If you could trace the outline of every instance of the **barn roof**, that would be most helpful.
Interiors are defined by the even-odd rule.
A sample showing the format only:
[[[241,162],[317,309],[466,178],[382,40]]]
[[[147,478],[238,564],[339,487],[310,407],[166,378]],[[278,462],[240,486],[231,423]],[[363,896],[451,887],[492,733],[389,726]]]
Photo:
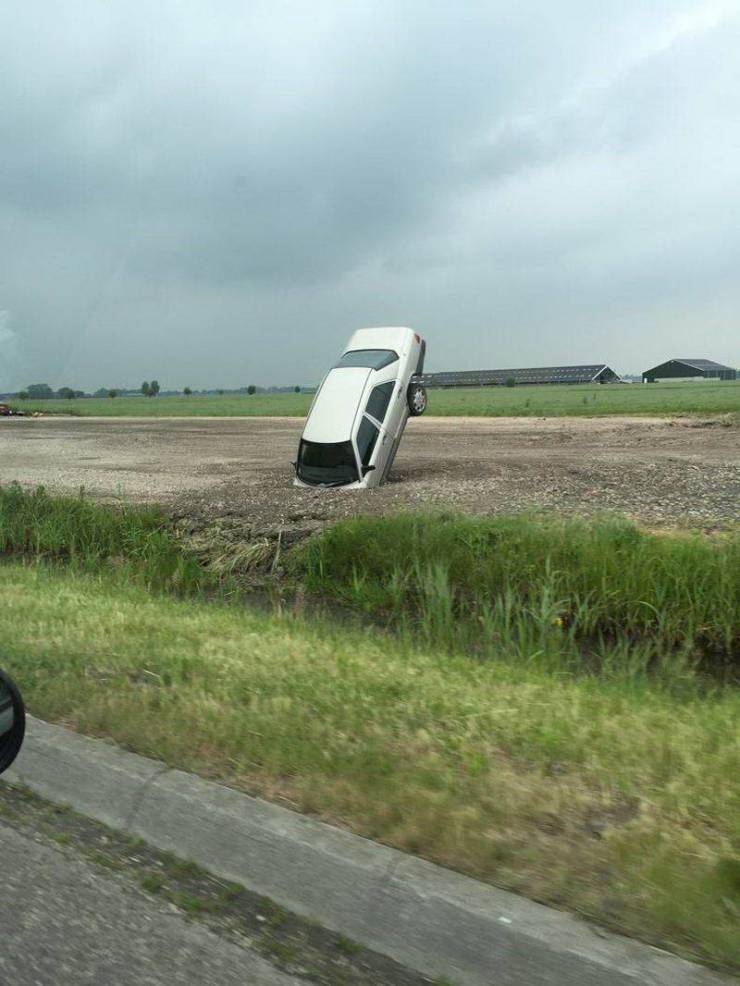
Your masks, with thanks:
[[[616,376],[606,363],[542,367],[493,369],[487,370],[447,371],[423,374],[420,380],[428,385],[452,386],[458,383],[462,385],[484,385],[496,383],[505,383],[512,378],[518,383],[539,383],[550,382],[554,383],[585,382],[593,381],[606,370],[609,377]]]
[[[712,360],[701,358],[671,358],[643,372],[643,376],[655,373],[671,365],[676,365],[694,370],[698,373],[713,373],[711,372],[735,373],[735,369]]]
[[[720,369],[724,370],[733,369],[733,368],[712,360],[704,359],[694,359],[674,358],[669,362],[675,362],[685,364],[700,369]]]

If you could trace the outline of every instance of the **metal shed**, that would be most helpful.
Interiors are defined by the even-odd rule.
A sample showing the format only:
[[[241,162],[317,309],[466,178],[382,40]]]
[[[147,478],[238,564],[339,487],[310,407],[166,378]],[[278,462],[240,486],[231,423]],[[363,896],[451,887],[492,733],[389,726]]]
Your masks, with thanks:
[[[620,382],[620,378],[607,364],[584,364],[567,366],[458,371],[426,373],[421,376],[421,381],[425,387],[505,386],[512,381],[517,385],[549,384],[602,383]]]
[[[642,376],[643,382],[651,383],[661,379],[679,379],[694,378],[724,380],[737,380],[737,370],[708,359],[684,359],[674,358],[643,372]]]

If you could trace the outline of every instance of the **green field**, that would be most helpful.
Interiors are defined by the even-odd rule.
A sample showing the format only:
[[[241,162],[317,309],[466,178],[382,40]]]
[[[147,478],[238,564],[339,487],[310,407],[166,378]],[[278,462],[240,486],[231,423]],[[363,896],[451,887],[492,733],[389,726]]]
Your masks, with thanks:
[[[0,487],[0,663],[18,679],[34,714],[334,821],[366,835],[680,952],[740,968],[737,920],[740,913],[740,692],[733,677],[740,631],[740,537],[736,534],[657,537],[613,518],[595,522],[528,517],[490,519],[409,517],[362,519],[339,525],[284,555],[283,602],[272,611],[254,611],[237,578],[188,549],[155,510],[111,510],[79,498],[63,498]],[[310,616],[305,597],[289,592],[300,581],[342,614]]]
[[[53,414],[69,414],[85,416],[163,417],[200,416],[277,416],[304,417],[313,396],[305,394],[282,393],[278,394],[233,394],[198,396],[161,396],[154,398],[139,397],[93,398],[67,400],[13,401],[13,406],[26,411],[40,411]]]
[[[740,381],[711,383],[661,383],[657,384],[532,386],[430,390],[428,415],[514,416],[538,416],[671,415],[690,414],[707,415],[740,414]],[[22,410],[93,416],[305,416],[311,400],[311,394],[232,395],[116,398],[13,402]]]

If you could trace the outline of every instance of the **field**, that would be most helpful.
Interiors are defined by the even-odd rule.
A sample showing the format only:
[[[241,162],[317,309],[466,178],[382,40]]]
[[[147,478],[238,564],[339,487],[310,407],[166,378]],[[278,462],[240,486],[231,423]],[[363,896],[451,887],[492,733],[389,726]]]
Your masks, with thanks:
[[[740,381],[709,383],[674,383],[615,385],[520,386],[516,387],[433,389],[429,391],[429,414],[448,416],[576,416],[693,414],[704,415],[740,414]],[[305,416],[311,400],[310,394],[278,394],[186,396],[148,398],[140,397],[15,402],[23,410],[91,416]]]
[[[130,507],[120,513],[79,498],[67,500],[5,488],[0,499],[0,568],[2,663],[21,680],[33,713],[331,820],[367,835],[659,944],[734,969],[740,962],[735,925],[740,904],[739,693],[734,683],[740,640],[740,540],[736,534],[654,536],[623,521],[586,522],[524,517],[493,520],[409,517],[351,521],[285,552],[277,573],[272,556],[264,560],[277,592],[274,608],[251,608],[237,572],[189,544],[162,514]]]
[[[740,517],[740,450],[735,385],[623,387],[436,392],[450,414],[411,420],[390,483],[371,491],[303,490],[290,485],[301,418],[261,415],[303,395],[236,398],[254,413],[227,416],[228,398],[190,398],[207,411],[199,417],[155,417],[171,398],[133,402],[148,416],[7,418],[0,420],[0,663],[19,679],[34,714],[272,799],[618,930],[733,971],[740,969],[737,923],[740,912]],[[527,402],[524,416],[486,415],[484,400]],[[648,413],[642,400],[673,393],[679,417]],[[609,395],[633,402],[629,418],[600,413]],[[547,401],[547,415],[535,417],[534,396]]]

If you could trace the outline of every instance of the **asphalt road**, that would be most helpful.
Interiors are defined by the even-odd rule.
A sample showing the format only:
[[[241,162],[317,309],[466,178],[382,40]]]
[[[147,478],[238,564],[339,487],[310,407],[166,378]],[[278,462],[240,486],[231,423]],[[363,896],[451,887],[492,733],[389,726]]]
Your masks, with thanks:
[[[80,986],[86,984],[128,986],[296,986],[303,981],[276,970],[261,956],[187,920],[181,913],[123,884],[113,875],[95,870],[82,859],[60,849],[49,848],[0,822],[0,982],[5,986]]]

